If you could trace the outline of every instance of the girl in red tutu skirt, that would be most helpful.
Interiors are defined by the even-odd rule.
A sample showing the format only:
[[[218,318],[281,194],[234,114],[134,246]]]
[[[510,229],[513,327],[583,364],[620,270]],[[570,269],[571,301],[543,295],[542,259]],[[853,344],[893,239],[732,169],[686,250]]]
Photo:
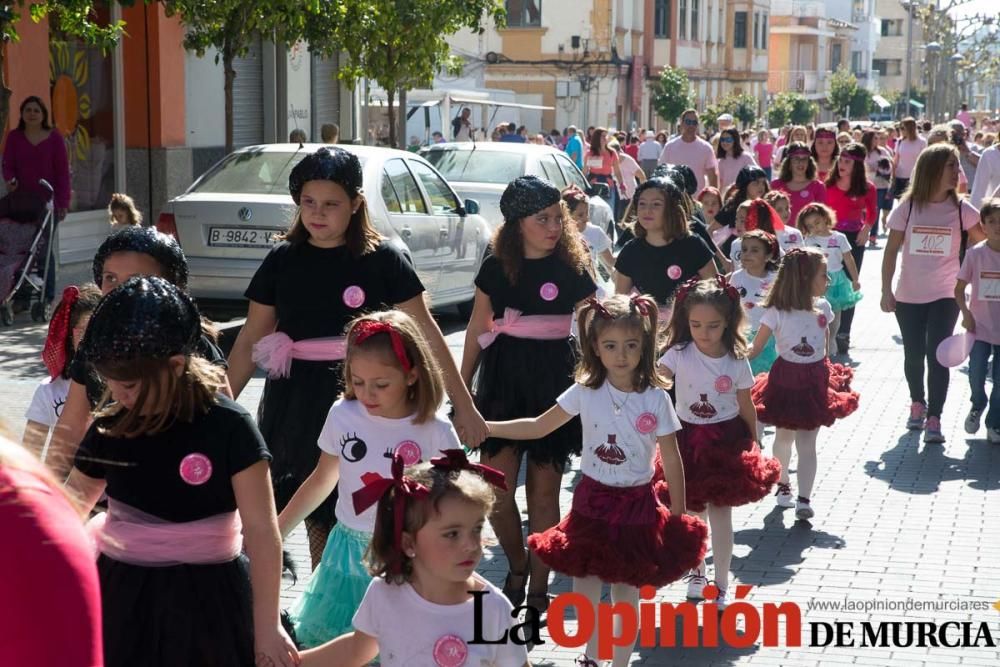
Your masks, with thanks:
[[[674,378],[677,407],[683,429],[676,434],[685,472],[686,506],[708,520],[711,532],[715,580],[719,593],[716,603],[721,610],[728,604],[729,572],[733,549],[732,507],[758,501],[767,496],[780,475],[780,465],[775,459],[763,456],[754,437],[757,431],[756,414],[750,393],[753,382],[744,334],[744,315],[739,291],[721,276],[714,279],[688,282],[678,290],[669,330],[667,351],[660,360],[660,368],[664,375]],[[705,562],[700,562],[689,577],[688,598],[701,599],[707,582]]]
[[[827,357],[828,326],[834,316],[830,305],[822,296],[826,292],[828,281],[825,257],[817,249],[794,249],[784,256],[772,288],[762,305],[765,310],[750,355],[751,359],[760,354],[773,332],[779,356],[768,374],[759,375],[751,392],[759,420],[777,426],[774,451],[782,466],[776,501],[780,507],[796,507],[796,518],[806,520],[815,516],[809,500],[817,469],[816,442],[819,428],[851,414],[857,409],[859,394],[850,388],[854,370],[839,364],[832,364]],[[788,470],[793,440],[798,454],[797,476],[800,491],[793,501]]]
[[[538,418],[489,423],[491,436],[516,440],[541,438],[580,414],[583,425],[582,479],[575,488],[571,512],[556,526],[528,537],[529,548],[549,567],[574,578],[574,591],[585,596],[595,605],[600,601],[603,583],[611,584],[611,599],[616,603],[638,604],[640,585],[660,587],[680,578],[703,559],[707,526],[696,517],[686,514],[683,469],[675,435],[680,425],[666,390],[667,381],[656,371],[655,358],[658,307],[652,297],[615,295],[602,301],[591,300],[579,313],[582,354],[574,385],[557,398],[557,404]],[[680,492],[668,508],[659,503],[653,482],[655,457],[659,451],[667,481]],[[581,664],[597,664],[597,634],[591,637]],[[613,666],[627,666],[632,646],[614,648]]]

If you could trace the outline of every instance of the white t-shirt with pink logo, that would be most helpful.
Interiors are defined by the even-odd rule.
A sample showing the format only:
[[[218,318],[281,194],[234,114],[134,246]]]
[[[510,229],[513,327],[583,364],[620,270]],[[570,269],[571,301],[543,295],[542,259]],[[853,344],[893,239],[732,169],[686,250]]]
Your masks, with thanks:
[[[759,278],[749,274],[745,269],[740,269],[731,275],[730,282],[740,292],[742,305],[749,321],[751,331],[756,331],[759,327],[764,310],[761,306],[768,291],[773,284],[777,274],[776,272],[769,272],[763,277]]]
[[[775,337],[776,346],[779,356],[789,362],[804,364],[820,361],[826,356],[827,348],[826,338],[829,324],[834,316],[829,302],[822,298],[816,298],[812,311],[800,310],[789,311],[772,308],[765,309],[760,323],[769,327]]]
[[[843,257],[851,251],[850,242],[842,232],[833,231],[830,236],[804,236],[804,246],[819,249],[826,257],[828,274],[832,274],[843,269]]]
[[[737,390],[752,388],[754,380],[748,359],[739,360],[728,354],[720,358],[713,358],[702,353],[693,342],[682,346],[670,347],[658,362],[673,372],[678,414],[683,421],[694,424],[707,424],[723,422],[739,416],[739,406],[737,400]]]
[[[318,440],[318,445],[323,452],[339,458],[339,495],[335,510],[336,518],[350,529],[370,533],[374,530],[376,506],[372,506],[359,515],[355,513],[352,498],[353,493],[364,486],[361,476],[372,471],[386,477],[391,477],[392,453],[399,451],[408,466],[438,456],[445,450],[462,448],[459,439],[450,421],[440,413],[422,424],[413,424],[412,417],[392,419],[370,415],[360,401],[340,398],[331,407]]]
[[[975,320],[975,339],[994,345],[1000,345],[1000,252],[993,250],[983,242],[968,249],[957,278],[971,285],[971,297],[968,302],[970,310]]]
[[[444,605],[431,602],[420,596],[410,583],[391,584],[377,577],[370,584],[352,622],[354,628],[377,639],[380,664],[387,667],[522,667],[528,660],[526,646],[512,642],[479,644],[471,643],[476,635],[474,624],[475,599],[471,599],[456,605]],[[493,639],[503,636],[515,622],[511,615],[513,607],[500,590],[476,572],[473,576],[482,592],[482,637]]]
[[[649,388],[642,392],[621,392],[606,381],[599,389],[592,389],[580,384],[574,384],[558,397],[557,403],[567,413],[580,416],[583,428],[583,441],[581,471],[587,476],[608,486],[625,487],[638,486],[650,482],[654,472],[653,463],[657,445],[655,438],[677,432],[681,427],[667,392],[659,388]]]
[[[927,303],[946,298],[954,298],[954,291],[959,269],[959,254],[961,239],[959,218],[966,231],[979,224],[980,218],[978,210],[966,201],[961,202],[961,217],[956,203],[949,199],[943,202],[929,203],[922,206],[914,204],[911,209],[909,202],[904,200],[889,214],[888,223],[890,230],[905,232],[901,250],[899,278],[894,294],[897,300],[906,303]]]

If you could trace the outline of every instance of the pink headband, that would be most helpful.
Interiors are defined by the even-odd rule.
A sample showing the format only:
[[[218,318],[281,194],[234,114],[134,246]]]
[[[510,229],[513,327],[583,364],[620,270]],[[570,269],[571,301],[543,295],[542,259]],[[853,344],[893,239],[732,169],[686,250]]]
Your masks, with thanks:
[[[789,151],[788,156],[791,157],[812,157],[808,148],[799,147]]]
[[[820,138],[821,136],[826,137],[836,138],[836,133],[830,130],[826,129],[818,129],[815,133],[815,138]]]
[[[865,158],[845,152],[842,152],[839,157],[841,159],[846,159],[856,161],[864,161]]]

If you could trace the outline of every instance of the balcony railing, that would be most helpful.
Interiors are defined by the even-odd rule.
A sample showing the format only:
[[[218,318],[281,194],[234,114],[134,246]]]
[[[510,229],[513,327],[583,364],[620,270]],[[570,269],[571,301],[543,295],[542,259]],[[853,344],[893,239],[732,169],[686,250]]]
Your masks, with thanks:
[[[797,92],[805,95],[824,94],[828,92],[830,71],[804,70],[778,70],[769,72],[768,79],[768,91],[775,94],[783,92]]]

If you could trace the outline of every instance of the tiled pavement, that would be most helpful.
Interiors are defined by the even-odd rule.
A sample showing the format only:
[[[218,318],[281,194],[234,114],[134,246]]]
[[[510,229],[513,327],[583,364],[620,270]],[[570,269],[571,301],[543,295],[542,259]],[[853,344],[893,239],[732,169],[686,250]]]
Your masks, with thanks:
[[[970,395],[964,368],[953,372],[949,398],[942,421],[948,441],[943,445],[926,445],[902,427],[910,404],[902,370],[902,350],[894,318],[879,312],[877,299],[881,251],[869,252],[861,274],[868,295],[860,305],[853,336],[852,362],[856,369],[855,386],[862,394],[859,412],[819,434],[820,467],[813,502],[818,515],[810,522],[795,521],[792,510],[777,509],[769,499],[734,512],[736,550],[733,562],[733,583],[753,586],[748,600],[759,608],[765,602],[795,602],[802,609],[803,647],[764,647],[760,639],[746,648],[641,648],[633,654],[633,665],[775,665],[1000,665],[1000,650],[982,644],[978,647],[861,647],[862,621],[969,621],[987,624],[994,640],[1000,643],[1000,610],[989,607],[1000,598],[1000,446],[989,446],[982,431],[973,438],[961,430]],[[23,412],[42,369],[35,360],[44,332],[41,327],[24,325],[0,331],[0,418],[19,436]],[[809,610],[812,602],[847,600],[855,604],[930,601],[954,605],[975,601],[985,608],[975,611],[945,610],[849,611]],[[853,622],[854,646],[808,647],[810,622]],[[543,643],[529,653],[533,665],[570,666],[579,650],[554,646],[546,632]],[[499,586],[507,568],[499,548],[490,548],[479,570]],[[304,535],[299,530],[288,543],[305,574],[309,568]],[[683,602],[684,587],[679,583],[657,591],[656,601]],[[254,410],[263,384],[259,378],[253,380],[239,401]],[[560,506],[567,510],[577,469],[566,475]],[[455,354],[460,354],[463,332],[452,320],[449,341]],[[555,593],[569,591],[571,583],[565,577],[555,576],[551,589]],[[282,600],[290,605],[306,582],[285,589]],[[961,638],[961,632],[951,629],[948,638]]]

